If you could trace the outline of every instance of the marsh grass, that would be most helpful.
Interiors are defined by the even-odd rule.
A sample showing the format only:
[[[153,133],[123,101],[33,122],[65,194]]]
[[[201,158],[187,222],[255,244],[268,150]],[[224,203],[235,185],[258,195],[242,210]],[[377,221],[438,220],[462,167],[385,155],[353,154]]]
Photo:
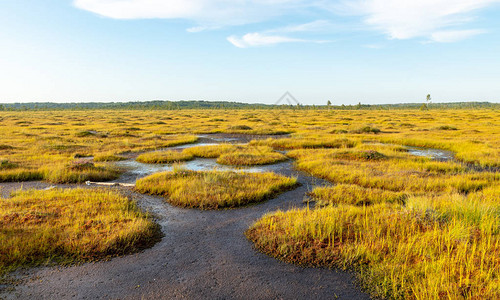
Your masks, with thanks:
[[[72,190],[55,189],[46,191],[37,191],[33,190],[16,192],[9,198],[0,200],[0,268],[0,275],[19,267],[37,265],[56,262],[64,263],[83,260],[89,260],[133,252],[148,246],[157,241],[160,233],[157,225],[146,215],[140,212],[134,203],[125,197],[115,192],[104,190],[72,189]]]
[[[173,171],[155,174],[137,181],[136,186],[137,191],[150,194],[163,196],[171,204],[183,207],[206,209],[211,209],[234,208],[265,200],[281,192],[294,188],[298,184],[296,179],[283,176],[272,173],[250,173],[222,171],[191,171],[179,169]]]
[[[308,136],[304,137],[298,136],[297,137],[277,139],[272,139],[253,141],[249,144],[254,145],[263,145],[272,147],[276,149],[285,150],[289,149],[312,148],[351,148],[357,145],[357,142],[349,139],[324,136]]]
[[[183,150],[183,152],[189,155],[205,158],[217,158],[223,154],[233,151],[234,151],[235,147],[235,145],[229,144],[220,144],[218,145],[195,146]]]
[[[321,109],[225,110],[200,110],[94,111],[69,111],[55,112],[33,111],[0,111],[1,158],[18,166],[0,169],[0,181],[21,181],[53,178],[57,182],[79,182],[89,175],[110,178],[106,165],[96,165],[88,171],[68,169],[77,154],[143,152],[196,141],[194,134],[235,132],[246,135],[292,133],[281,139],[260,140],[250,143],[252,147],[266,146],[278,150],[291,150],[286,155],[295,159],[297,168],[330,181],[340,188],[316,191],[323,202],[319,209],[294,211],[266,218],[252,235],[257,244],[270,253],[288,261],[355,268],[376,296],[391,298],[435,299],[440,298],[499,299],[498,209],[500,153],[500,111],[494,109],[418,110],[339,110],[329,111]],[[193,199],[202,199],[209,192],[211,199],[224,199],[225,187],[236,196],[238,180],[225,181],[217,176],[194,176],[187,179],[154,180],[170,183],[180,182],[180,188],[174,190],[148,183],[149,192],[162,194],[184,192]],[[438,162],[412,156],[404,146],[435,148],[454,152],[457,162]],[[227,153],[218,147],[190,150],[192,156],[218,158],[234,150],[231,145]],[[399,192],[409,196],[403,203],[393,200]],[[381,131],[362,130],[367,125]],[[201,201],[179,205],[199,205]],[[230,128],[239,125],[251,128]]]
[[[271,147],[265,146],[260,146],[249,144],[243,145],[221,144],[217,145],[199,146],[188,148],[183,151],[186,155],[192,155],[197,157],[210,158],[217,158],[217,163],[225,165],[229,165],[246,166],[271,164],[286,160],[286,156],[278,152],[275,152]]]
[[[221,155],[217,160],[217,163],[225,165],[247,166],[258,165],[263,165],[272,164],[286,160],[288,160],[286,156],[282,154],[277,152],[267,151],[262,152],[258,151],[252,152],[239,151],[237,152],[233,152]]]
[[[111,154],[97,154],[99,155],[95,155],[93,159],[96,162],[113,162],[127,160],[127,158],[122,156]]]
[[[19,167],[19,165],[15,163],[11,162],[7,160],[1,160],[0,163],[0,170],[4,170],[13,169]]]
[[[408,197],[408,194],[401,192],[395,192],[377,189],[369,189],[354,185],[341,184],[329,187],[316,187],[308,194],[314,198],[318,206],[325,206],[331,204],[343,204],[359,206],[366,205],[370,205],[382,203],[391,203],[404,204]]]
[[[297,158],[296,167],[315,176],[326,179],[334,183],[356,185],[366,188],[381,189],[396,192],[441,192],[454,191],[462,193],[474,192],[490,185],[499,180],[500,175],[493,172],[476,172],[468,171],[461,165],[451,162],[442,162],[432,161],[426,158],[415,157],[403,152],[395,152],[390,149],[385,154],[380,152],[354,149],[350,150],[322,149],[302,150],[289,151],[288,156]]]
[[[500,297],[500,271],[498,258],[500,253],[498,186],[467,195],[453,194],[427,197],[423,196],[409,198],[407,207],[385,203],[362,207],[341,204],[312,210],[306,209],[296,209],[285,212],[280,211],[266,215],[254,224],[245,234],[262,251],[283,260],[304,265],[322,266],[356,270],[359,277],[374,296],[395,299],[496,299]]]
[[[177,151],[171,150],[166,151],[158,151],[145,153],[138,156],[136,160],[143,163],[157,164],[170,163],[186,161],[192,160],[194,158],[191,154],[184,152]]]
[[[46,167],[41,169],[44,180],[54,183],[83,183],[87,181],[109,181],[118,178],[121,172],[119,169],[109,166],[99,165],[89,162],[75,162],[65,165],[58,165],[54,167]]]
[[[358,134],[371,134],[369,133],[377,134],[381,132],[381,130],[377,128],[369,126],[364,126],[362,127],[351,131],[351,133]]]
[[[20,168],[15,168],[17,169],[11,169],[1,170],[0,173],[0,182],[15,182],[34,181],[41,180],[45,177],[44,176],[43,172],[35,170],[24,169]]]

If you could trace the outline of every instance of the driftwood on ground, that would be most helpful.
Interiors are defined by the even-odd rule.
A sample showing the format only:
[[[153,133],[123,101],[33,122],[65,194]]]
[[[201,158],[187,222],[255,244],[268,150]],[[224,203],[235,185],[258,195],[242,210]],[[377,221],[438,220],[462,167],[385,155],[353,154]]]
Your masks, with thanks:
[[[86,185],[93,185],[110,186],[114,186],[131,187],[135,187],[135,184],[125,183],[114,183],[96,182],[86,181]]]

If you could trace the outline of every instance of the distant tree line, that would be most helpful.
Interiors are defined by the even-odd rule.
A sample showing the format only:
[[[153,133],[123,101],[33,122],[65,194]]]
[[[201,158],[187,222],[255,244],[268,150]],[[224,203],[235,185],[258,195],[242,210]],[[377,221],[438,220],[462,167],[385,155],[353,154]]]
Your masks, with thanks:
[[[31,111],[42,110],[92,110],[96,109],[109,110],[169,110],[192,109],[274,109],[278,108],[285,109],[299,109],[314,110],[318,109],[341,110],[359,110],[363,109],[370,110],[378,110],[383,109],[387,110],[396,109],[421,109],[422,103],[387,104],[375,105],[368,105],[359,103],[355,105],[332,105],[331,101],[327,101],[327,105],[280,105],[252,104],[235,102],[217,101],[168,101],[154,100],[156,101],[136,102],[111,102],[107,103],[101,102],[75,103],[55,103],[51,102],[45,103],[38,102],[26,103],[18,103],[0,104],[0,111],[20,111],[27,110]],[[480,102],[456,102],[452,103],[432,103],[432,109],[462,109],[485,108],[491,108],[496,109],[500,108],[500,103]]]

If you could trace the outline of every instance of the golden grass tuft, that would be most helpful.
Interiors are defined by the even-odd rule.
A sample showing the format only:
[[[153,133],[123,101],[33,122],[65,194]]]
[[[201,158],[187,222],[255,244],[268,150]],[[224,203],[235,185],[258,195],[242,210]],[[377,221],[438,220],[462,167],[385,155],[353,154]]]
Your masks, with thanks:
[[[337,205],[342,204],[361,206],[364,205],[370,205],[382,203],[393,203],[404,204],[409,195],[402,192],[395,192],[377,189],[369,189],[354,185],[341,184],[329,187],[316,187],[309,195],[315,199],[318,206],[325,206],[329,204]]]
[[[96,162],[113,162],[127,160],[127,158],[125,157],[112,154],[97,154],[99,155],[95,155],[93,160]]]
[[[164,196],[168,202],[174,205],[185,207],[205,209],[212,209],[233,208],[265,200],[279,193],[290,189],[296,186],[297,182],[295,178],[290,178],[272,173],[250,173],[222,171],[190,171],[181,169],[162,173],[155,174],[137,181],[136,186],[137,191],[150,194]]]
[[[223,154],[230,152],[235,150],[234,149],[235,145],[229,144],[221,144],[217,145],[195,146],[183,150],[184,153],[194,156],[198,157],[207,158],[217,158]]]
[[[44,264],[48,262],[58,262],[65,263],[77,260],[86,260],[100,258],[107,256],[119,255],[139,250],[156,242],[160,233],[158,228],[147,215],[141,213],[134,203],[125,197],[115,192],[104,190],[72,189],[55,189],[44,191],[33,190],[14,193],[10,199],[0,199],[0,263],[0,275],[13,270],[18,267]]]
[[[138,156],[136,160],[143,163],[157,164],[170,163],[186,161],[192,160],[194,158],[191,154],[184,152],[177,151],[171,150],[166,151],[158,151],[145,153]]]
[[[272,148],[267,146],[245,145],[219,144],[221,145],[216,145],[200,146],[188,148],[183,151],[186,155],[192,155],[197,157],[210,158],[217,158],[217,163],[225,165],[234,165],[241,166],[262,165],[271,164],[286,160],[286,156],[278,152],[275,152]]]
[[[65,165],[57,165],[53,167],[46,167],[41,169],[44,180],[54,183],[83,183],[87,181],[108,181],[113,180],[119,177],[121,171],[110,166],[104,166],[96,165],[90,162],[79,162],[78,161]]]
[[[276,152],[258,152],[254,153],[242,152],[231,152],[233,153],[223,154],[217,159],[217,163],[225,165],[247,166],[258,165],[263,165],[272,164],[286,160],[288,160],[286,156],[280,153]]]
[[[375,297],[395,299],[498,299],[500,295],[500,270],[499,266],[500,248],[499,228],[500,224],[498,196],[500,190],[497,186],[468,196],[457,194],[449,194],[433,197],[410,198],[408,207],[390,204],[379,204],[363,207],[347,205],[329,206],[313,210],[299,209],[268,214],[251,226],[246,235],[262,251],[285,261],[305,265],[322,266],[356,270],[361,280]]]

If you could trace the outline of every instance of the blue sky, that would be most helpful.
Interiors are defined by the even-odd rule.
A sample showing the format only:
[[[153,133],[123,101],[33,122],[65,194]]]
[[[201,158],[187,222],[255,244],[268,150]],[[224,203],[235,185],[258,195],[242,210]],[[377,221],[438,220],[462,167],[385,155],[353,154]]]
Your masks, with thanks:
[[[330,99],[334,104],[423,102],[429,92],[435,102],[468,101],[500,102],[500,0],[308,0],[43,0],[0,0],[0,102],[18,102],[47,101],[62,102],[168,100],[220,100],[267,103],[273,103],[286,91],[290,91],[303,104],[324,104]]]

